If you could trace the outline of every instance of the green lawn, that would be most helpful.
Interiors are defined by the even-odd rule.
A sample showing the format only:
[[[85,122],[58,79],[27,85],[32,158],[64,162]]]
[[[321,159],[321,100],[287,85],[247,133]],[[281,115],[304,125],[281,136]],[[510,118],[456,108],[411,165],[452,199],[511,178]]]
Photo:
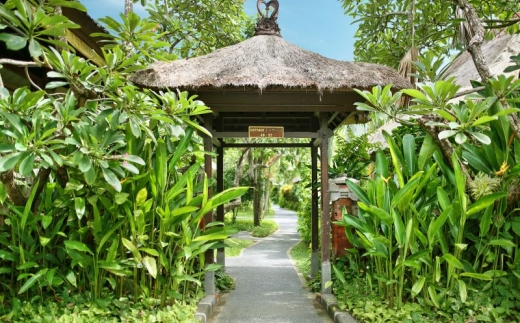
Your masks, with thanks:
[[[231,238],[226,240],[226,242],[230,247],[226,249],[226,257],[235,257],[240,255],[244,249],[254,244],[254,240],[244,239],[235,238]]]

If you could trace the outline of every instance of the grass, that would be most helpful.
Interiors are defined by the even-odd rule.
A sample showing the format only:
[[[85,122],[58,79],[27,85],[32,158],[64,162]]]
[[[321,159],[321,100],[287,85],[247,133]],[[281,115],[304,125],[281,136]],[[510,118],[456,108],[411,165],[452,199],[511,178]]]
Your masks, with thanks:
[[[310,273],[310,250],[305,242],[301,241],[290,250],[290,255],[294,262],[299,272],[303,274],[306,278]]]
[[[301,241],[290,250],[290,255],[297,269],[304,277],[308,278],[307,283],[308,288],[312,292],[319,292],[321,289],[321,271],[318,272],[314,278],[310,278],[311,262],[311,254],[309,246],[305,242]]]
[[[266,237],[278,230],[278,226],[274,220],[269,219],[265,219],[265,218],[261,220],[260,226],[256,227],[254,226],[252,210],[245,208],[247,209],[240,209],[235,223],[232,223],[232,213],[225,214],[225,225],[231,228],[235,228],[239,231],[246,231],[251,233],[253,237],[257,237],[261,238]],[[268,215],[266,217],[271,219],[274,215],[274,211],[270,210]]]
[[[254,241],[246,239],[231,238],[226,240],[226,242],[230,247],[226,249],[226,257],[235,257],[240,255],[244,249],[250,246],[254,243]]]

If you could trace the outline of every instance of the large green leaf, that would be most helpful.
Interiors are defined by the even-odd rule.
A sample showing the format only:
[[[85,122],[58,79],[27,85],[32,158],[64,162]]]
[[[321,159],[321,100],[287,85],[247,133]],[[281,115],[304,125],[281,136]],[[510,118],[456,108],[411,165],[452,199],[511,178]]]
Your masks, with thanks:
[[[347,178],[346,183],[347,185],[352,192],[357,196],[360,201],[366,204],[370,204],[370,201],[366,193],[359,185],[352,181],[348,179]]]
[[[503,198],[507,196],[507,192],[499,192],[497,193],[493,193],[489,195],[482,197],[468,207],[466,214],[469,216],[482,210],[493,204],[496,200]]]
[[[122,188],[120,180],[117,177],[110,169],[105,168],[101,168],[102,170],[103,175],[108,184],[109,184],[118,192],[120,192]]]
[[[30,288],[44,275],[45,275],[48,269],[46,268],[44,268],[37,273],[30,277],[22,286],[18,292],[18,294],[21,294],[25,292]]]
[[[154,278],[157,278],[157,266],[156,259],[148,256],[145,256],[142,261],[142,262],[150,275]]]
[[[411,292],[414,297],[418,295],[420,293],[423,288],[426,278],[425,276],[421,276],[414,284],[412,287]]]
[[[17,51],[23,48],[27,45],[27,37],[20,36],[12,34],[5,33],[1,33],[3,34],[0,34],[0,40],[4,41],[8,49],[12,50],[13,51]]]
[[[133,254],[135,260],[139,262],[143,259],[142,258],[137,248],[132,242],[125,238],[122,238],[123,245]]]
[[[406,239],[406,234],[403,220],[400,214],[395,210],[395,209],[391,211],[394,227],[394,232],[396,240],[398,243],[400,247],[404,246]]]
[[[404,209],[409,208],[410,203],[414,195],[415,189],[419,185],[422,173],[423,172],[415,174],[417,175],[405,185],[396,193],[392,199],[391,204],[392,207],[398,206],[399,210],[403,211]]]
[[[446,260],[451,266],[459,269],[463,269],[463,265],[460,261],[459,259],[458,259],[453,255],[449,253],[443,255],[442,259]]]
[[[84,243],[79,241],[69,240],[65,240],[64,243],[67,249],[76,250],[89,253],[89,254],[93,255],[93,253],[88,246]]]
[[[409,176],[416,173],[417,169],[417,160],[415,148],[415,140],[414,136],[410,134],[406,134],[403,138],[403,153],[406,164],[408,168],[408,172],[407,172]]]
[[[19,152],[15,152],[1,157],[0,160],[0,172],[4,172],[8,170],[11,170],[18,162],[23,155],[25,153]]]
[[[394,168],[394,171],[397,175],[398,182],[400,187],[404,187],[404,178],[402,172],[402,168],[404,164],[403,157],[394,140],[389,133],[383,130],[383,135],[388,144],[388,147],[390,151]]]
[[[360,208],[370,214],[375,216],[388,225],[392,225],[393,220],[392,216],[389,213],[382,209],[376,206],[371,205],[367,205],[361,202],[358,204]]]
[[[493,206],[491,205],[486,208],[486,209],[481,219],[479,224],[480,232],[480,237],[486,237],[488,233],[491,226],[493,214]]]
[[[449,215],[452,211],[452,205],[450,205],[442,212],[440,216],[435,219],[431,221],[427,231],[428,241],[431,248],[436,235],[442,227],[446,221]]]

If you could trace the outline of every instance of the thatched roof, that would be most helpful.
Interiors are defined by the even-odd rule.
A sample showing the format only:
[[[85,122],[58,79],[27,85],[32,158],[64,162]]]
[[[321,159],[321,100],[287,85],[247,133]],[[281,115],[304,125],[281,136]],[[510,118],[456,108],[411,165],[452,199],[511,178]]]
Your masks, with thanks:
[[[410,87],[409,83],[394,70],[384,66],[366,63],[341,61],[327,58],[313,52],[305,50],[286,41],[282,37],[270,35],[257,35],[238,44],[219,49],[207,55],[198,57],[167,62],[156,62],[146,69],[137,72],[131,77],[132,81],[141,86],[152,88],[177,88],[189,90],[200,88],[251,87],[262,90],[271,87],[314,89],[320,91],[349,91],[355,88],[362,88],[367,89],[377,85],[384,86],[391,83],[397,89]]]
[[[516,55],[520,53],[520,34],[510,35],[505,35],[501,34],[482,45],[482,50],[492,75],[504,74],[504,69],[510,65],[511,65],[511,56]],[[465,51],[452,62],[450,66],[444,74],[445,78],[454,77],[457,84],[461,86],[461,90],[470,89],[471,85],[470,80],[481,80],[471,56],[468,51]]]

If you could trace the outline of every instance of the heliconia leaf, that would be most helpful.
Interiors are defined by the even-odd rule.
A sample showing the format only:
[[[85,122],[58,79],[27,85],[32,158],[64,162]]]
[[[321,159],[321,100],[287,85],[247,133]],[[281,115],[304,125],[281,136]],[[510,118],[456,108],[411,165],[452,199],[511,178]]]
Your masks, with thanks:
[[[467,296],[467,290],[465,282],[463,280],[459,279],[458,282],[459,289],[459,293],[461,300],[463,303],[466,302]]]
[[[125,238],[122,238],[123,245],[133,254],[135,260],[137,261],[141,261],[142,258],[137,248],[132,242]]]
[[[446,221],[448,217],[448,216],[452,211],[452,205],[450,205],[442,212],[440,216],[430,222],[427,233],[428,239],[429,244],[431,245],[435,239],[435,237],[437,233],[442,227]]]
[[[409,207],[409,204],[414,194],[413,194],[416,188],[420,182],[420,174],[415,174],[419,176],[412,179],[398,191],[392,199],[391,204],[392,207],[398,205],[400,210]]]
[[[411,176],[411,175],[416,173],[417,169],[417,160],[415,148],[415,141],[414,136],[410,135],[411,134],[406,134],[403,138],[403,152],[406,164],[407,164],[408,168],[408,175]]]
[[[392,213],[393,223],[394,224],[395,236],[396,240],[399,245],[399,246],[403,246],[406,240],[406,234],[404,224],[402,218],[398,212],[396,211],[398,210],[393,209],[391,213]]]
[[[366,204],[370,204],[370,202],[366,193],[359,185],[352,181],[348,179],[347,178],[346,183],[347,185],[352,192],[357,196],[360,201]]]
[[[511,247],[512,248],[516,247],[516,244],[513,242],[509,240],[503,239],[494,239],[489,242],[488,245],[493,246],[499,246],[505,248]]]
[[[389,133],[383,130],[383,135],[388,144],[388,147],[390,151],[394,168],[394,171],[397,175],[398,182],[400,187],[404,187],[404,178],[402,172],[402,168],[404,165],[403,158],[394,140]]]
[[[136,197],[136,205],[139,206],[143,205],[147,199],[148,193],[146,188],[142,188],[138,193]]]
[[[332,264],[333,269],[336,277],[343,285],[344,286],[348,285],[345,277],[342,271],[334,264]]]
[[[376,161],[375,170],[378,176],[382,176],[386,178],[389,176],[389,167],[387,158],[383,151],[379,148],[376,153]]]
[[[87,245],[79,241],[69,240],[65,240],[64,243],[67,249],[69,249],[81,251],[86,252],[92,255],[93,255],[93,253]]]
[[[370,206],[360,202],[359,205],[360,208],[368,213],[376,216],[382,221],[388,225],[392,224],[393,220],[392,216],[389,213],[382,209],[378,207],[371,205]]]
[[[411,292],[414,297],[418,295],[420,293],[423,288],[426,278],[425,276],[421,276],[414,284],[412,287]]]
[[[438,308],[440,307],[440,303],[439,302],[437,293],[433,285],[428,287],[428,292],[431,300],[434,305]]]
[[[491,277],[484,274],[477,273],[465,272],[463,273],[461,273],[460,276],[461,276],[478,279],[480,280],[484,280],[489,281],[493,279]]]
[[[459,269],[463,269],[463,266],[459,259],[458,259],[453,255],[449,253],[448,254],[444,254],[442,257],[442,259],[446,260],[451,266]]]
[[[148,272],[153,278],[157,278],[157,266],[156,259],[148,256],[145,256],[142,261],[142,262],[148,271]]]
[[[493,193],[489,195],[482,197],[468,207],[466,214],[469,216],[482,210],[493,204],[496,200],[503,198],[507,196],[507,192],[499,192],[497,193]]]
[[[22,286],[18,292],[18,294],[21,294],[25,292],[30,288],[46,273],[48,269],[46,268],[44,268],[34,275],[29,278]]]
[[[432,136],[428,134],[425,137],[419,153],[417,164],[418,168],[418,170],[424,170],[425,165],[427,161],[431,158],[436,149],[436,145],[434,140]]]

